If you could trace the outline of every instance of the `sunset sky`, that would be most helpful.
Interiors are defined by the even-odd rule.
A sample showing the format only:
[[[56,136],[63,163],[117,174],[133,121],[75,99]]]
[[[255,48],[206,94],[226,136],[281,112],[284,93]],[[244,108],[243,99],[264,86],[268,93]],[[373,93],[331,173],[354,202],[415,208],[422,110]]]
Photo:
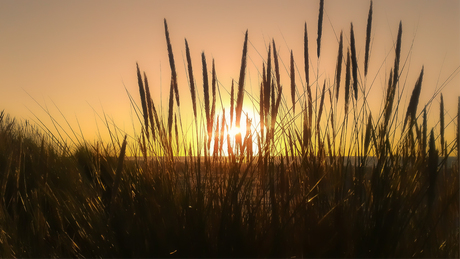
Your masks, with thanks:
[[[201,52],[205,51],[209,70],[214,57],[222,96],[227,104],[232,79],[238,80],[245,30],[249,32],[246,90],[257,95],[261,78],[258,73],[267,54],[269,41],[275,39],[281,60],[281,76],[287,89],[284,93],[289,101],[288,67],[290,51],[293,50],[299,71],[296,79],[300,88],[305,79],[303,71],[303,38],[304,22],[308,26],[310,54],[314,68],[310,77],[317,78],[316,37],[319,1],[83,1],[20,1],[0,1],[0,109],[17,118],[37,121],[34,114],[51,128],[50,119],[40,106],[47,107],[52,115],[64,125],[60,112],[76,127],[77,118],[86,139],[94,139],[97,125],[104,131],[103,123],[97,116],[104,112],[122,129],[132,133],[133,124],[140,125],[133,114],[125,87],[139,104],[136,70],[136,61],[148,77],[155,105],[166,108],[169,91],[170,73],[163,20],[167,19],[178,74],[182,119],[186,125],[191,123],[190,93],[185,70],[185,37],[190,48],[198,92],[202,99]],[[460,92],[460,1],[376,1],[374,5],[370,63],[367,87],[373,86],[370,102],[379,108],[390,69],[394,61],[394,49],[399,21],[403,26],[403,39],[401,64],[404,68],[402,80],[406,82],[402,105],[407,107],[412,89],[423,65],[425,72],[418,112],[441,86],[446,108],[446,123],[456,116],[457,102]],[[363,71],[366,24],[370,1],[329,1],[325,2],[319,81],[332,80],[336,62],[339,34],[343,29],[345,46],[349,45],[350,21],[354,26],[359,67]],[[433,102],[429,116],[439,118],[439,95]],[[250,106],[250,99],[246,94],[245,105]]]

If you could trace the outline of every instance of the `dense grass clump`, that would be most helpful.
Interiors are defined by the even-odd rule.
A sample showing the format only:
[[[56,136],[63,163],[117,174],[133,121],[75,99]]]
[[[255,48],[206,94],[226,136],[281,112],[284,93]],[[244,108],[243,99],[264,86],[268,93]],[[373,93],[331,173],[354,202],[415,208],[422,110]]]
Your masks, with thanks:
[[[259,123],[255,123],[244,109],[248,31],[244,37],[240,72],[237,83],[232,81],[230,93],[230,107],[219,107],[217,100],[221,98],[215,64],[208,72],[206,56],[202,52],[203,105],[198,97],[199,90],[195,80],[189,46],[185,40],[188,80],[193,109],[193,138],[186,140],[180,114],[178,78],[166,19],[164,25],[171,72],[170,93],[167,114],[159,114],[152,99],[147,77],[137,65],[138,84],[142,108],[132,102],[142,127],[141,134],[134,136],[113,136],[111,144],[82,142],[72,148],[29,125],[16,122],[2,112],[0,116],[0,227],[0,256],[5,257],[447,257],[459,257],[459,163],[448,163],[449,157],[458,154],[459,137],[449,140],[444,133],[445,126],[443,97],[432,96],[440,101],[439,129],[428,127],[426,105],[420,109],[419,97],[423,87],[423,66],[413,86],[408,108],[402,106],[400,91],[402,26],[400,22],[394,52],[394,64],[390,69],[381,111],[373,114],[369,107],[365,80],[368,75],[370,34],[372,25],[372,2],[367,21],[365,60],[359,60],[356,51],[354,31],[351,23],[348,47],[340,33],[336,69],[331,81],[318,82],[317,78],[311,77],[307,25],[304,32],[304,79],[295,73],[294,51],[290,51],[289,74],[290,98],[285,98],[279,70],[279,57],[274,39],[269,45],[267,59],[262,65],[259,99],[251,99]],[[324,2],[320,1],[317,38],[317,58],[320,54]],[[241,120],[246,120],[246,129],[233,135],[233,128],[242,126]],[[312,86],[319,90],[317,98],[312,97]],[[339,90],[344,92],[344,101],[340,100]],[[225,109],[230,109],[230,118],[226,117]]]

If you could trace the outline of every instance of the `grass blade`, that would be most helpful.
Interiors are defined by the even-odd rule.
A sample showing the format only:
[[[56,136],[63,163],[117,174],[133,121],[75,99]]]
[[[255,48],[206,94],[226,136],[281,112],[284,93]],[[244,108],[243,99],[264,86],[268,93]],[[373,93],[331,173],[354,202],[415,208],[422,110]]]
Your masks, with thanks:
[[[435,146],[435,142],[434,133],[432,129],[430,134],[429,149],[429,155],[427,168],[429,179],[429,184],[427,192],[428,200],[428,213],[432,213],[431,208],[432,208],[435,197],[435,191],[437,174],[438,162],[438,157],[439,159],[438,152]]]
[[[260,90],[259,105],[260,126],[260,132],[262,141],[263,140],[264,124],[264,114],[265,116],[264,109],[264,82],[261,82]],[[263,73],[265,74],[265,71],[263,67],[264,72]],[[263,76],[265,77],[265,75]]]
[[[444,121],[444,107],[443,96],[441,92],[440,105],[440,127],[441,145],[441,155],[443,156],[447,154],[445,145],[444,126],[445,126]]]
[[[114,214],[114,209],[115,209],[114,205],[118,191],[121,180],[121,176],[123,168],[123,164],[124,160],[126,147],[127,143],[127,135],[125,135],[120,152],[120,154],[118,158],[118,162],[117,167],[115,174],[115,178],[113,184],[111,198],[109,207],[110,207],[111,212],[111,216],[115,215]]]
[[[325,80],[323,85],[322,92],[322,93],[320,101],[319,112],[318,110],[317,126],[317,130],[319,133],[319,127],[321,119],[321,117],[323,109],[325,96]]]
[[[215,68],[214,58],[213,60],[212,63],[212,82],[211,86],[212,92],[212,99],[211,112],[210,116],[211,124],[212,126],[214,123],[215,110],[216,102],[216,86],[217,78]]]
[[[304,64],[305,72],[307,87],[310,85],[309,76],[309,63],[308,44],[308,40],[307,27],[307,23],[305,23],[304,32]],[[311,95],[311,90],[309,93],[310,97]]]
[[[234,113],[234,80],[232,79],[231,93],[230,106],[230,123],[229,125],[231,129],[233,121]]]
[[[180,148],[179,143],[179,139],[178,128],[177,117],[175,113],[174,116],[174,122],[175,134],[175,138],[176,142],[177,152],[179,152]]]
[[[222,116],[221,126],[220,131],[220,141],[219,148],[220,156],[222,156],[223,143],[224,137],[225,123],[226,125],[225,114],[225,109],[223,109]]]
[[[373,131],[372,120],[372,116],[373,115],[369,114],[368,121],[366,128],[365,138],[364,145],[364,155],[367,155],[369,149],[370,143],[371,131]]]
[[[427,119],[426,106],[423,111],[423,121],[422,138],[422,146],[423,154],[425,155],[426,150],[427,146]]]
[[[295,72],[294,63],[293,52],[291,49],[290,64],[290,69],[291,87],[291,98],[293,110],[293,114],[295,115],[295,92],[296,88],[295,83]]]
[[[272,128],[274,128],[275,123],[281,101],[282,92],[282,88],[280,86],[276,100],[274,104],[274,108],[272,116]]]

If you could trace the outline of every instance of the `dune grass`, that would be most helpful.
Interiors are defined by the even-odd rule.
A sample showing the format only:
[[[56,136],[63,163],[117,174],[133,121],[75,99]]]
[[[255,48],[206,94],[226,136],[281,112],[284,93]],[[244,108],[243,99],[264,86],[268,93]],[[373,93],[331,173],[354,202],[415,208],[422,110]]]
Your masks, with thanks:
[[[243,110],[245,87],[248,31],[244,38],[240,72],[235,93],[232,81],[230,98],[230,118],[216,106],[217,70],[212,62],[210,92],[206,56],[202,53],[202,65],[204,104],[200,103],[188,44],[185,40],[189,86],[193,107],[195,138],[184,140],[179,105],[179,94],[172,46],[166,19],[164,23],[171,74],[170,92],[167,115],[159,114],[152,99],[147,77],[137,65],[137,71],[141,108],[132,102],[143,131],[129,139],[124,135],[109,143],[83,143],[71,149],[48,133],[16,121],[2,112],[0,116],[0,163],[2,199],[0,203],[0,256],[5,257],[442,257],[459,257],[459,163],[448,164],[448,158],[456,153],[458,158],[459,138],[448,140],[444,133],[445,124],[443,97],[432,97],[440,100],[439,129],[428,128],[426,108],[420,109],[418,103],[423,81],[423,67],[416,82],[404,118],[398,115],[397,110],[405,110],[397,93],[403,71],[399,66],[403,26],[400,22],[394,52],[395,61],[390,73],[382,110],[374,115],[369,109],[362,80],[367,76],[372,12],[371,2],[367,23],[365,60],[361,62],[356,54],[353,24],[350,29],[350,46],[344,46],[341,32],[336,67],[332,81],[319,82],[310,75],[307,25],[304,32],[304,81],[296,80],[294,55],[291,49],[289,85],[291,98],[285,98],[279,71],[279,58],[274,40],[269,44],[267,60],[263,64],[259,100],[253,103],[261,122],[255,125]],[[320,1],[317,38],[317,55],[319,59],[324,2]],[[345,74],[343,113],[338,101],[341,78]],[[241,119],[246,119],[246,132],[231,136],[231,128],[241,126]],[[319,98],[313,99],[311,87],[321,88]],[[343,55],[343,47],[347,47],[347,56]],[[133,157],[126,157],[128,148]]]

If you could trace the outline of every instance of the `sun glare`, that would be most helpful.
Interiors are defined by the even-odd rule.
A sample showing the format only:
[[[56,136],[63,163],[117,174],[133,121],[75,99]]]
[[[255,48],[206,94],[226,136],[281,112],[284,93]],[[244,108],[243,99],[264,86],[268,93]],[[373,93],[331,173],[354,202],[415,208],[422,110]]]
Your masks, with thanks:
[[[253,116],[243,111],[241,118],[239,127],[236,126],[235,119],[235,114],[232,121],[230,121],[230,113],[228,112],[229,108],[225,111],[225,124],[223,138],[222,149],[225,154],[228,155],[228,144],[229,142],[234,152],[235,152],[237,135],[240,134],[243,142],[245,141],[252,141],[252,150],[255,155],[258,151],[257,145],[258,123],[257,116]],[[222,124],[223,112],[217,114],[219,118],[219,123]],[[248,125],[247,121],[250,121],[250,124]]]
[[[243,137],[246,133],[246,130],[241,127],[242,126],[238,127],[234,126],[231,129],[230,127],[228,134],[233,138],[235,138],[237,134],[239,134],[240,133]]]

